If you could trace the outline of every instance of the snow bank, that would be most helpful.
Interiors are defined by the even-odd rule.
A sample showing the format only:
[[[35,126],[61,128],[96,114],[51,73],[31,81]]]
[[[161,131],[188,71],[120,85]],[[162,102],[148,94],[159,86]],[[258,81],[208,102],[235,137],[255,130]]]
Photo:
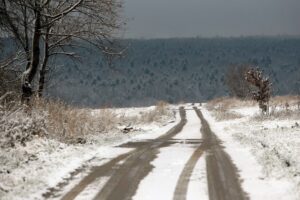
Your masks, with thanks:
[[[254,120],[253,116],[257,114],[258,110],[254,107],[246,107],[233,110],[245,116],[243,118],[220,121],[215,120],[213,112],[203,108],[203,114],[210,124],[212,129],[220,139],[224,142],[223,144],[233,160],[235,164],[240,171],[241,178],[243,179],[243,186],[245,190],[249,195],[251,199],[259,200],[300,199],[300,146],[300,127],[296,125],[300,123],[295,120]]]

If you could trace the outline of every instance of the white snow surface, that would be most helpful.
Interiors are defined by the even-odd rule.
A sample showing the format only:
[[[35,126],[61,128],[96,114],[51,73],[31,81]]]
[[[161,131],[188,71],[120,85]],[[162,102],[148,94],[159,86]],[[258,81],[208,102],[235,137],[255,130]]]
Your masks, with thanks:
[[[158,154],[158,158],[151,163],[154,167],[154,168],[139,185],[136,195],[132,198],[135,200],[151,200],[155,199],[160,200],[168,200],[173,198],[173,193],[174,193],[177,181],[184,166],[195,149],[191,148],[180,148],[172,146],[160,149],[160,153]]]
[[[149,175],[141,182],[138,188],[137,192],[133,198],[135,200],[151,200],[155,199],[160,200],[172,200],[175,190],[177,182],[182,171],[185,165],[195,149],[190,147],[172,145],[172,146],[163,148],[161,149],[157,159],[156,159],[151,163],[154,167],[153,171],[151,171]],[[206,172],[205,167],[204,160],[200,160],[197,164],[192,175],[190,183],[188,189],[187,200],[202,199],[208,199],[208,191],[206,181]]]
[[[206,167],[205,156],[205,152],[201,157],[199,161],[197,163],[194,170],[193,169],[192,175],[190,179],[187,196],[187,200],[197,200],[199,199],[204,200],[208,200],[209,198],[208,189],[207,178]]]
[[[250,117],[256,114],[260,113],[259,109],[256,105],[255,107],[246,107],[231,109],[231,111],[235,112],[242,115],[242,116],[249,117]]]
[[[82,172],[73,177],[72,182],[57,194],[62,196],[90,172],[91,167],[101,165],[119,155],[132,150],[128,148],[117,148],[113,146],[131,141],[153,139],[165,133],[179,121],[178,106],[185,106],[187,110],[187,116],[188,122],[181,133],[172,138],[178,140],[201,139],[200,129],[202,125],[193,109],[193,104],[171,105],[171,109],[177,112],[175,121],[171,119],[164,119],[161,123],[137,124],[138,128],[133,133],[125,134],[116,131],[104,134],[94,135],[91,139],[92,143],[81,145],[73,145],[61,143],[56,140],[37,138],[28,143],[25,147],[21,145],[11,149],[0,149],[0,200],[14,200],[41,199],[47,188],[53,187],[65,179],[70,177],[70,173],[77,169],[83,168]],[[222,141],[226,151],[231,157],[239,172],[243,188],[250,198],[256,200],[300,200],[300,119],[279,119],[273,118],[260,120],[254,116],[259,114],[257,107],[247,107],[231,109],[244,117],[222,121],[215,120],[212,111],[208,111],[204,105],[201,109],[212,130]],[[151,163],[154,167],[153,171],[142,180],[134,197],[135,200],[160,199],[172,199],[179,176],[187,161],[196,149],[196,145],[190,145],[181,141],[168,147],[161,148],[157,158]],[[189,183],[187,199],[208,199],[208,191],[206,178],[205,153],[197,163]],[[88,186],[76,199],[92,199],[98,192],[100,187],[106,183],[108,176],[97,180]],[[130,117],[141,116],[142,112],[155,109],[154,107],[143,108],[116,109],[116,114]],[[98,110],[91,111],[96,115]]]
[[[257,108],[251,108],[239,109],[239,113],[243,114],[245,117],[236,120],[216,121],[211,112],[203,108],[202,111],[204,116],[210,125],[213,132],[222,140],[225,147],[225,151],[230,155],[240,172],[241,179],[243,180],[242,186],[251,199],[258,200],[284,200],[282,199],[293,200],[300,199],[299,193],[300,189],[300,128],[290,128],[295,124],[294,120],[255,121],[250,117],[257,114]],[[287,160],[291,166],[285,165]]]
[[[186,110],[186,112],[187,124],[184,126],[182,131],[173,138],[175,139],[201,139],[201,131],[200,133],[201,124],[198,117],[196,113],[193,109],[189,109],[191,110]]]
[[[157,158],[151,163],[155,168],[142,180],[134,197],[133,200],[149,200],[158,199],[164,200],[173,199],[173,197],[178,179],[185,165],[196,149],[200,145],[189,145],[183,142],[183,143],[174,144],[169,147],[161,148]],[[187,200],[208,199],[208,191],[206,179],[206,171],[204,157],[206,156],[203,154],[201,159],[197,163],[193,171],[188,188]],[[201,135],[200,131],[201,125],[199,119],[194,110],[188,110],[186,111],[187,117],[187,123],[181,132],[173,138],[178,140],[193,139],[201,139]],[[191,109],[191,107],[187,108]]]

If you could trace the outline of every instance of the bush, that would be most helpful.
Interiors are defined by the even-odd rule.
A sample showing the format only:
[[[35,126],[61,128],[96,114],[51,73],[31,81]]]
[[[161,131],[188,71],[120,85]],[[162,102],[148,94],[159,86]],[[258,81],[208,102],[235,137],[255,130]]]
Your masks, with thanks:
[[[12,107],[9,107],[4,105],[0,106],[0,148],[14,147],[18,144],[25,145],[29,141],[36,137],[45,137],[55,139],[67,143],[85,143],[87,139],[86,135],[91,135],[102,134],[114,130],[114,128],[117,133],[119,130],[118,126],[122,125],[157,122],[161,122],[165,119],[170,117],[172,113],[168,108],[167,102],[158,102],[154,109],[143,112],[140,116],[128,117],[117,115],[113,109],[100,109],[96,112],[93,112],[89,109],[78,109],[59,101],[49,101],[42,99],[34,99],[30,102],[32,106],[25,106],[17,104]]]
[[[262,70],[261,70],[258,68],[250,68],[245,74],[245,80],[255,87],[256,87],[256,91],[252,92],[252,98],[258,102],[259,104],[259,108],[261,109],[262,113],[267,114],[269,113],[269,101],[271,97],[271,88],[272,84],[268,77],[264,77],[263,74]]]
[[[251,67],[247,65],[233,65],[229,67],[225,76],[225,82],[228,88],[229,92],[229,93],[231,96],[243,99],[249,98],[250,97],[249,93],[250,89],[250,87],[249,83],[245,80],[244,75],[248,70]]]
[[[172,112],[168,109],[168,103],[167,103],[163,101],[158,101],[154,109],[153,110],[142,113],[141,118],[141,119],[144,123],[148,123],[156,121],[160,122],[161,121],[167,116],[167,117],[172,116]]]
[[[35,136],[39,137],[47,135],[46,118],[46,112],[39,112],[33,111],[28,113],[24,107],[20,107],[16,109],[8,109],[2,106],[0,110],[0,148],[10,147],[14,147],[18,144],[26,145],[26,142],[32,140]]]
[[[254,106],[255,104],[256,103],[252,100],[243,100],[236,98],[225,97],[221,97],[212,100],[207,103],[206,106],[209,110],[219,109],[223,108],[222,109],[228,110],[234,108],[241,108],[245,106]]]

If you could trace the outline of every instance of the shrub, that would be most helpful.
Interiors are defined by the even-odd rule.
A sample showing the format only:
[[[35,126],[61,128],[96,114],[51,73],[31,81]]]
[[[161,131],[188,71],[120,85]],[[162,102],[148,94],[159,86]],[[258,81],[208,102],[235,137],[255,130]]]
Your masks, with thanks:
[[[251,84],[257,88],[257,91],[252,92],[252,96],[254,100],[256,100],[259,104],[259,108],[261,109],[262,113],[266,113],[265,114],[269,112],[269,102],[271,95],[271,85],[272,85],[268,77],[264,77],[262,71],[258,68],[250,68],[245,75],[245,80],[246,80]]]
[[[235,97],[243,99],[251,97],[249,95],[250,87],[249,83],[244,79],[244,74],[249,70],[250,66],[246,65],[233,65],[229,67],[226,74],[225,75],[225,82],[228,88],[229,92],[230,95]]]
[[[85,143],[87,139],[86,135],[91,135],[102,134],[114,130],[119,132],[119,125],[123,125],[143,123],[160,122],[173,114],[168,108],[168,104],[164,102],[158,102],[154,109],[144,112],[139,116],[133,116],[126,117],[117,115],[113,109],[100,109],[96,112],[93,112],[89,109],[78,109],[59,101],[50,101],[38,98],[36,99],[32,99],[31,106],[16,104],[12,107],[0,105],[0,148],[14,147],[18,144],[24,145],[35,137],[45,137],[55,139],[67,143]]]
[[[144,123],[148,123],[156,121],[159,122],[163,120],[165,116],[171,116],[172,114],[172,113],[168,107],[168,103],[167,103],[163,101],[158,101],[154,109],[153,110],[142,113],[141,118],[141,119]]]

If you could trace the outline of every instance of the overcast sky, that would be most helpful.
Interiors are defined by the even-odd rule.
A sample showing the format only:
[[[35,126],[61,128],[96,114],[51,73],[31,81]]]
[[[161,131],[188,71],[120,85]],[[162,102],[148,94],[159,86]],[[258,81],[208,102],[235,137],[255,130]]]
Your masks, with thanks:
[[[125,8],[124,13],[128,20],[127,30],[124,37],[131,38],[158,38],[181,37],[191,37],[200,36],[204,37],[225,36],[238,36],[261,35],[300,35],[300,0],[125,0]]]

